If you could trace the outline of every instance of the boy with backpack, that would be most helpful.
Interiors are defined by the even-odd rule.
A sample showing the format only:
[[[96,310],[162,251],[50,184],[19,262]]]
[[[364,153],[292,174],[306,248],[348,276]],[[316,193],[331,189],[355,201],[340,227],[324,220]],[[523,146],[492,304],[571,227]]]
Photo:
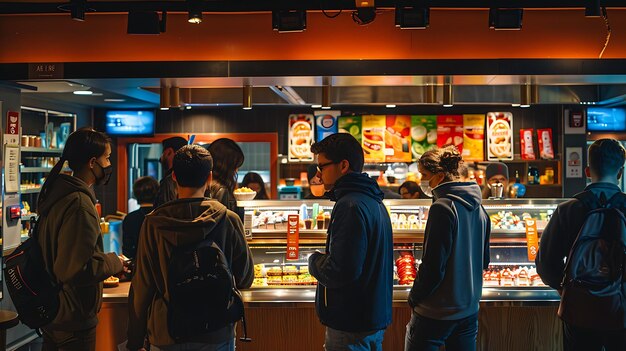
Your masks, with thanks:
[[[626,263],[626,219],[623,214],[626,209],[626,195],[618,187],[626,158],[626,151],[619,142],[613,139],[601,139],[594,142],[588,149],[588,166],[585,170],[586,175],[593,182],[572,199],[558,206],[541,237],[540,248],[536,259],[537,271],[545,283],[559,292],[561,301],[558,313],[563,322],[564,330],[564,350],[608,350],[626,350],[626,274],[624,270]]]
[[[240,217],[215,200],[204,198],[205,189],[211,184],[212,157],[206,149],[196,145],[189,145],[181,148],[174,156],[172,176],[177,185],[178,199],[162,205],[146,216],[139,238],[135,275],[132,280],[129,301],[128,350],[138,350],[144,348],[144,338],[148,336],[152,351],[167,350],[234,350],[234,322],[243,315],[243,304],[236,288],[249,288],[253,280],[253,264],[251,254],[243,233],[243,226]]]

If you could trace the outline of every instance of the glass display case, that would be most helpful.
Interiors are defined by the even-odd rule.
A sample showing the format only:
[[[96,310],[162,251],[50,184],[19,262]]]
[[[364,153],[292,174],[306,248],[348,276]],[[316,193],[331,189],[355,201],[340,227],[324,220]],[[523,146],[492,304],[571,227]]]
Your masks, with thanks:
[[[245,209],[244,228],[253,254],[255,266],[255,279],[252,289],[244,293],[249,301],[265,300],[274,302],[278,296],[281,301],[312,301],[316,282],[308,273],[308,258],[316,249],[323,252],[326,240],[326,233],[334,203],[327,200],[303,200],[299,201],[243,201],[238,204]],[[528,245],[526,226],[527,218],[536,228],[536,232],[539,237],[555,209],[565,199],[505,199],[501,200],[484,200],[483,204],[490,217],[492,226],[490,244],[491,265],[484,273],[483,301],[557,301],[559,297],[556,291],[544,285],[536,272],[533,259],[537,246]],[[431,200],[385,200],[392,221],[395,259],[394,286],[394,301],[405,301],[421,261],[425,227]],[[298,259],[287,260],[287,217],[298,213],[299,240]],[[532,229],[529,236],[532,242]]]

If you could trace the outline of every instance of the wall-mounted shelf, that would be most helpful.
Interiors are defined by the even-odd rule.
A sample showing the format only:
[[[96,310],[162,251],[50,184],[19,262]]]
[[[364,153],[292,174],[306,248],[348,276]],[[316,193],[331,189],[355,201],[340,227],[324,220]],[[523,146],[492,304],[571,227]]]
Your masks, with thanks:
[[[39,193],[41,191],[41,187],[37,187],[39,188],[34,188],[22,189],[21,192],[23,194],[30,194]]]
[[[43,153],[58,154],[62,154],[63,150],[64,149],[51,148],[31,147],[21,147],[21,151],[24,152],[32,152]]]

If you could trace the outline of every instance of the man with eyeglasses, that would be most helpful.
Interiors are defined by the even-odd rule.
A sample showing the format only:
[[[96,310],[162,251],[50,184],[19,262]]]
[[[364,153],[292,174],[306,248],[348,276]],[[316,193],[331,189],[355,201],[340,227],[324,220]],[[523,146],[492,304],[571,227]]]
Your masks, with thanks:
[[[386,328],[391,323],[393,286],[393,248],[391,223],[387,209],[382,202],[383,194],[376,182],[362,171],[364,160],[363,151],[358,141],[348,133],[332,134],[310,148],[318,158],[317,173],[330,199],[336,203],[332,211],[324,255],[318,251],[309,257],[309,271],[318,281],[316,296],[316,310],[322,324],[326,326],[325,351],[346,350],[382,350],[382,342]]]

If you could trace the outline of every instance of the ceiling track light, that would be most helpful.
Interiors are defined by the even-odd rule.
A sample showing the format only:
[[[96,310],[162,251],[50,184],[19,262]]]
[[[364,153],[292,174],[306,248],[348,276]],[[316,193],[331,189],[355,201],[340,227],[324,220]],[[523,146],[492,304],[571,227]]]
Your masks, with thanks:
[[[160,20],[157,11],[129,11],[128,15],[127,34],[159,34],[165,32],[166,26],[167,12],[163,11]]]
[[[330,109],[331,107],[331,86],[330,81],[322,86],[322,100],[321,109]]]
[[[81,22],[85,20],[85,14],[88,9],[87,8],[87,1],[85,0],[71,0],[69,7],[72,19],[77,21],[81,21]]]
[[[278,11],[272,11],[272,27],[274,31],[278,31],[280,33],[301,32],[306,30],[306,10],[280,10]]]
[[[430,9],[427,7],[419,7],[405,6],[397,5],[395,9],[395,26],[404,29],[426,29],[429,25],[429,19]]]
[[[443,92],[443,107],[452,107],[453,105],[454,100],[453,91],[453,86],[450,77],[446,77],[444,81]]]
[[[437,93],[436,86],[433,84],[429,84],[431,85],[426,85],[423,90],[423,99],[424,103],[429,104],[435,104],[437,100],[436,95],[436,91]]]
[[[585,17],[592,18],[602,17],[601,16],[601,11],[600,0],[588,0],[586,1],[585,10]]]
[[[355,4],[356,10],[352,12],[351,16],[354,22],[360,25],[366,25],[373,22],[376,17],[375,0],[355,0]]]
[[[517,8],[489,8],[489,28],[497,30],[521,30],[522,26],[523,9]]]
[[[169,110],[170,104],[170,87],[165,85],[161,85],[160,90],[160,109],[163,110]]]
[[[527,108],[531,106],[531,101],[532,89],[530,84],[522,84],[520,87],[520,104],[519,106],[523,108]]]
[[[188,22],[191,23],[196,24],[200,24],[202,21],[202,1],[200,0],[187,0],[188,10]]]
[[[251,110],[252,108],[252,86],[250,85],[244,85],[243,88],[243,95],[242,108],[245,110]]]

